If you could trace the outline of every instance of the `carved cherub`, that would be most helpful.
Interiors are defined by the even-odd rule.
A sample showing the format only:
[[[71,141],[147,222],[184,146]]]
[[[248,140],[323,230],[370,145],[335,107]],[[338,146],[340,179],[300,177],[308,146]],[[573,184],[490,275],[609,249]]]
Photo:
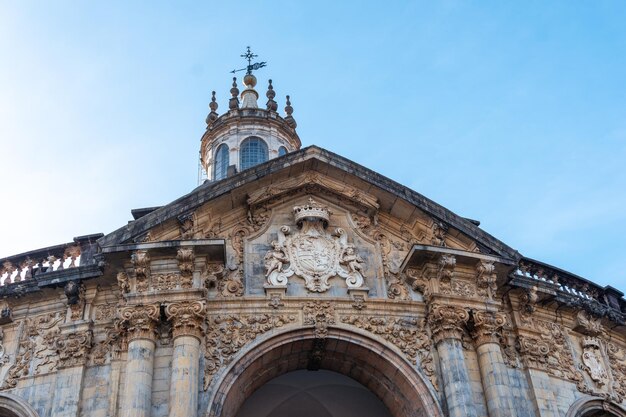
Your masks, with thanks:
[[[349,272],[352,273],[361,272],[363,267],[359,264],[364,261],[356,252],[354,245],[350,244],[344,248],[341,258],[341,263],[347,265]]]
[[[268,277],[275,271],[278,273],[282,272],[283,265],[289,262],[289,258],[285,255],[283,246],[277,241],[273,241],[272,244],[273,249],[266,254],[264,258],[265,264],[267,271],[265,276]]]

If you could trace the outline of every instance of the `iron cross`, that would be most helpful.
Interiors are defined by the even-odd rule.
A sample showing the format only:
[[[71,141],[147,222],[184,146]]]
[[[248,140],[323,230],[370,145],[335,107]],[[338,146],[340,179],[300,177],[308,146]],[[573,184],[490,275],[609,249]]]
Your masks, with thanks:
[[[232,70],[231,73],[234,73],[245,70],[247,74],[252,74],[252,70],[257,70],[261,68],[266,66],[266,62],[258,62],[253,64],[251,60],[259,56],[251,52],[250,46],[248,46],[245,54],[239,55],[248,61],[247,67],[239,69]]]

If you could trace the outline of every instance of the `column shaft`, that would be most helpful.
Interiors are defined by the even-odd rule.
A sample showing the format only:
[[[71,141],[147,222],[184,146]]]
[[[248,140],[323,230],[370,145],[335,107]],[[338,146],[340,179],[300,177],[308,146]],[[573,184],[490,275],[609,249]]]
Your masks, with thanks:
[[[128,357],[126,366],[125,387],[123,398],[121,413],[121,417],[149,417],[151,413],[152,403],[152,390],[153,370],[155,343],[153,340],[143,339],[137,339],[129,342],[128,347]]]
[[[468,312],[462,307],[451,305],[431,304],[429,310],[429,322],[438,353],[444,391],[448,408],[448,417],[477,417],[477,413],[472,395],[471,384],[463,353],[462,338],[465,326],[469,318]],[[453,265],[453,262],[446,258],[444,263]]]
[[[443,339],[437,345],[443,383],[443,387],[448,407],[448,415],[451,417],[476,417],[477,413],[475,408],[471,390],[471,385],[463,354],[463,349],[461,341],[457,339]]]
[[[476,348],[477,353],[484,393],[486,398],[488,412],[490,417],[511,417],[517,415],[514,405],[510,396],[511,384],[506,366],[499,345],[494,343],[484,343]]]
[[[170,417],[188,417],[197,415],[198,393],[200,341],[193,336],[179,336],[174,341],[170,394]]]

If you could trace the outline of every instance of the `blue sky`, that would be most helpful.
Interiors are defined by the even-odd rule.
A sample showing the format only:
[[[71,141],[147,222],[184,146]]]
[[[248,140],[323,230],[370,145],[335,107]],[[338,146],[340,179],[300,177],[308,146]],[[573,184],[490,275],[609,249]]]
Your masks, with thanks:
[[[562,2],[399,2],[280,2],[52,2],[0,1],[0,188],[2,192],[0,257],[70,240],[75,236],[98,232],[107,233],[128,222],[132,208],[165,204],[196,187],[198,150],[212,89],[216,91],[221,113],[227,106],[231,69],[242,66],[240,55],[248,44],[269,64],[258,73],[260,91],[263,95],[268,77],[273,79],[280,110],[284,107],[284,94],[290,94],[303,145],[316,144],[360,163],[420,192],[462,216],[479,219],[484,229],[527,256],[548,262],[598,282],[625,290],[626,180],[626,2]]]

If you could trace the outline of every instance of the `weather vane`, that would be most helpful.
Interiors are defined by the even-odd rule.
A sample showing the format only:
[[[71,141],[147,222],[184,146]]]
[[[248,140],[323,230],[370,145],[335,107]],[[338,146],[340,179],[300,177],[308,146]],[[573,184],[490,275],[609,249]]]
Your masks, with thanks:
[[[252,70],[257,70],[261,68],[266,66],[267,62],[262,62],[252,63],[252,59],[253,59],[259,56],[251,52],[250,46],[248,46],[246,53],[240,56],[248,61],[247,67],[239,69],[232,70],[231,73],[235,73],[237,72],[246,70],[246,74],[252,74]]]

